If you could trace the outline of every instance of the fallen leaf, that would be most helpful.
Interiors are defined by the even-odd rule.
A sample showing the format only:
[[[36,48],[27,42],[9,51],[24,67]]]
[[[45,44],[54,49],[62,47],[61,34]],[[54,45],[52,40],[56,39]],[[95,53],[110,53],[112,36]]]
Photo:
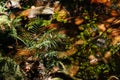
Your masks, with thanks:
[[[91,0],[91,3],[105,3],[109,0]]]
[[[12,13],[9,15],[10,20],[11,19],[15,19],[16,17],[16,15]]]
[[[107,51],[104,55],[105,56],[103,57],[107,59],[111,57],[111,51]]]
[[[29,9],[22,11],[20,14],[20,16],[28,17],[29,14],[31,9]]]
[[[44,6],[37,7],[33,6],[30,7],[32,8],[22,11],[20,14],[20,16],[28,17],[29,18],[33,18],[37,16],[37,15],[41,15],[46,14],[44,15],[49,14],[51,14],[49,15],[54,14],[53,8]]]
[[[111,38],[116,37],[114,36],[119,36],[120,34],[120,28],[115,29],[117,28],[109,28],[110,32],[111,30],[110,34]]]
[[[98,29],[103,32],[107,30],[106,29],[105,24],[98,24]]]
[[[66,30],[62,30],[58,32],[60,33],[58,34],[67,34],[69,32]]]
[[[94,55],[90,55],[89,58],[91,60],[95,59],[96,57]]]
[[[112,5],[111,1],[108,1],[104,4],[109,7]]]
[[[78,70],[79,70],[79,66],[73,64],[68,68],[67,69],[68,74],[72,77],[77,74]]]
[[[51,23],[50,25],[46,26],[46,28],[51,29],[57,29],[61,26],[60,25],[59,23]]]
[[[57,56],[59,57],[57,58],[61,58],[70,56],[76,53],[77,51],[78,50],[74,47],[71,48],[71,49],[61,52],[59,52]]]
[[[90,64],[94,66],[98,64],[98,59],[96,58],[91,60],[90,59]]]
[[[81,39],[77,41],[76,40],[75,45],[82,45],[84,42],[85,41]]]
[[[120,42],[120,35],[116,36],[112,39],[112,44],[115,45]]]
[[[73,22],[77,25],[79,25],[84,22],[84,19],[80,18],[81,17],[77,17],[76,19],[75,17],[75,22]]]
[[[105,22],[110,23],[111,23],[117,18],[115,17],[111,17],[106,20],[105,21]]]
[[[34,50],[26,49],[18,49],[17,53],[16,53],[15,57],[25,56],[29,56],[34,54],[36,52]]]
[[[119,13],[115,10],[111,10],[110,15],[111,13],[111,16],[115,17],[119,15]]]

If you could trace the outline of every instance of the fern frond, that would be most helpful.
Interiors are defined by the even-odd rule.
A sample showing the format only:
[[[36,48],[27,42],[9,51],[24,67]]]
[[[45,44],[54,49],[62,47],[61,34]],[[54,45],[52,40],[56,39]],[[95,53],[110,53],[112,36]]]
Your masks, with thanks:
[[[37,58],[42,59],[45,57],[51,58],[56,57],[57,57],[57,55],[58,51],[53,51],[55,50],[51,51],[53,50],[45,52],[37,52],[39,53],[35,55]]]
[[[0,2],[0,12],[4,12],[8,9],[6,9],[4,3]]]
[[[11,26],[18,27],[20,26],[20,23],[21,19],[20,18],[17,18],[9,20],[11,21]]]
[[[15,28],[13,27],[12,26],[8,35],[14,38],[19,40],[25,44],[27,47],[28,45],[24,40],[19,37]]]
[[[64,34],[60,34],[56,31],[54,30],[50,30],[46,32],[39,38],[39,39],[36,44],[35,44],[30,48],[39,48],[40,49],[45,48],[47,50],[50,48],[57,48],[58,45],[57,44],[62,42],[62,38],[63,40],[66,36]]]

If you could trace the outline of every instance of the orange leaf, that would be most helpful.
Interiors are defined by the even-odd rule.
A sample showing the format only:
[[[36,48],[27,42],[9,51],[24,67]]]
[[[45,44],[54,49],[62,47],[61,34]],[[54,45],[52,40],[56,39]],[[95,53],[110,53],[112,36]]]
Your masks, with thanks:
[[[20,15],[26,17],[29,15],[31,9],[27,9],[27,10],[22,11]]]
[[[89,58],[91,60],[95,59],[96,57],[94,55],[90,55]]]
[[[91,3],[105,3],[109,0],[91,0]]]
[[[56,29],[60,27],[60,24],[58,23],[51,23],[50,25],[46,26],[48,29]]]
[[[85,41],[81,39],[77,41],[76,40],[75,45],[82,45],[84,42]]]
[[[110,17],[112,18],[108,18],[107,20],[104,21],[110,23],[111,23],[117,18],[114,17]]]
[[[119,14],[116,10],[111,10],[111,14],[110,12],[111,16],[117,17],[116,16],[120,15]]]
[[[115,45],[120,42],[120,35],[115,37],[114,37],[112,41],[112,44]]]
[[[113,28],[109,28],[110,32],[111,30],[110,36],[112,37],[119,36],[120,34],[120,29],[118,27],[117,29]]]
[[[103,32],[106,30],[105,24],[98,24],[98,29]]]
[[[66,69],[68,70],[68,74],[72,77],[77,74],[78,70],[79,70],[79,66],[73,64],[69,67],[71,68]]]
[[[109,58],[111,57],[111,53],[112,52],[108,51],[104,54],[104,58],[108,59]]]
[[[68,31],[66,30],[63,30],[59,31],[59,34],[67,34]]]
[[[112,5],[111,1],[108,1],[104,4],[109,7]]]
[[[76,18],[75,19],[75,24],[78,25],[79,25],[84,22],[84,19],[83,19],[79,17],[78,17]]]
[[[57,58],[61,58],[70,56],[76,53],[77,51],[78,50],[74,47],[72,47],[72,48],[64,52],[59,52],[57,56],[59,57]]]
[[[25,56],[29,56],[34,54],[36,52],[34,50],[26,49],[19,49],[16,54],[15,57]]]
[[[17,16],[15,14],[11,13],[9,17],[11,19],[13,19]]]

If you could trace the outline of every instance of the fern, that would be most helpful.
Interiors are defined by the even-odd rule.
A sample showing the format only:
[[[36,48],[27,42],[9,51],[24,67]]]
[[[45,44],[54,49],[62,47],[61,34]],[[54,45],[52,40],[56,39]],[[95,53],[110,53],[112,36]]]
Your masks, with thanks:
[[[0,12],[6,12],[4,11],[8,9],[5,8],[5,4],[2,2],[0,2]]]
[[[40,37],[36,44],[33,45],[32,48],[34,47],[35,48],[39,48],[40,49],[45,48],[45,50],[47,50],[51,48],[56,48],[58,43],[58,42],[62,42],[62,38],[63,40],[66,36],[64,34],[60,34],[58,33],[54,30],[50,30],[46,32],[43,34],[44,35]]]
[[[54,66],[59,64],[59,60],[57,59],[57,55],[58,51],[50,50],[52,51],[41,52],[37,52],[39,53],[35,55],[38,59],[42,61],[46,67],[48,69],[52,68]]]
[[[18,28],[22,30],[21,24],[20,23],[21,19],[19,18],[14,18],[16,19],[14,19],[9,20],[8,18],[9,23],[5,26],[9,26],[8,31],[7,29],[8,33],[8,36],[10,36],[17,40],[21,41],[21,42],[27,46],[29,45],[24,41],[25,40],[20,37],[16,28]],[[20,34],[21,34],[21,33],[20,32]]]
[[[34,21],[34,19],[30,21],[28,25],[27,25],[24,27],[28,29],[27,30],[23,29],[20,33],[20,34],[17,35],[23,40],[20,40],[26,44],[28,48],[35,48],[40,49],[45,48],[47,50],[51,48],[55,48],[57,47],[57,43],[60,42],[62,42],[62,38],[63,40],[66,36],[63,34],[59,34],[57,30],[50,30],[46,31],[44,26],[45,26],[51,23],[51,20],[45,20],[39,18],[35,19]]]
[[[26,42],[19,37],[15,28],[16,27],[12,27],[11,26],[10,31],[8,35],[12,37],[21,41],[22,42],[27,46],[28,46]]]
[[[11,20],[8,18],[8,15],[0,15],[0,26],[1,30],[5,29],[7,31],[8,30],[9,31],[8,36],[10,36],[21,41],[22,42],[27,46],[27,45],[19,36],[18,38],[17,30],[14,28],[20,26],[19,21],[20,23],[20,19],[18,18]],[[0,12],[5,13],[6,8],[5,7],[0,5]]]

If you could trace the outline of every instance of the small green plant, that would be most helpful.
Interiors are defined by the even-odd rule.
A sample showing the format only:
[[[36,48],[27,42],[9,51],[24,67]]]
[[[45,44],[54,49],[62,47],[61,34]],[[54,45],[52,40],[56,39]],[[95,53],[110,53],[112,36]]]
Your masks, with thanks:
[[[8,57],[6,57],[0,56],[0,66],[1,64],[0,69],[0,79],[9,80],[22,80],[23,78],[23,74],[22,70],[21,70],[19,65],[12,59]]]

